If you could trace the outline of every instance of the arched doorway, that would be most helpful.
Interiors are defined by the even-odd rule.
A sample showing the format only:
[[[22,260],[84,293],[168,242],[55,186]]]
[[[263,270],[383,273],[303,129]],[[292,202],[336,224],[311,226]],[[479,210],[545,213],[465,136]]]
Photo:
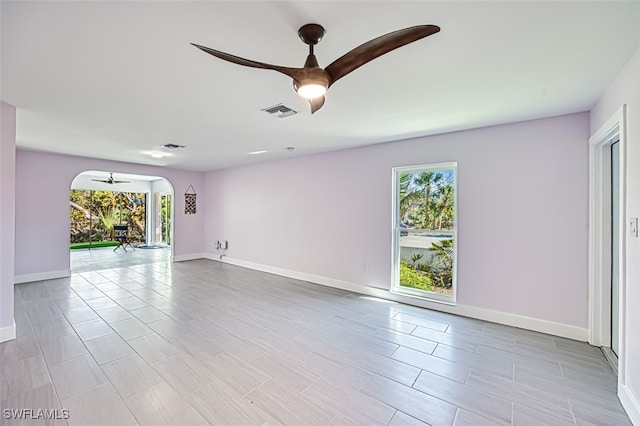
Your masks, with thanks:
[[[82,272],[161,262],[170,262],[172,254],[173,226],[173,188],[170,182],[163,177],[108,172],[104,171],[86,171],[77,175],[72,182],[70,190],[70,263],[72,272]],[[127,245],[120,244],[121,228],[125,229]]]

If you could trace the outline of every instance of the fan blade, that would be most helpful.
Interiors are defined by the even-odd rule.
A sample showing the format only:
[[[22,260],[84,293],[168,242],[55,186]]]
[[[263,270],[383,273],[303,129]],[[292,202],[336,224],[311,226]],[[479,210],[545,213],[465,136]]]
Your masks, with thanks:
[[[115,184],[122,183],[130,183],[130,181],[122,181],[118,180],[114,180],[111,182]]]
[[[107,180],[92,179],[90,180],[95,181],[107,183],[109,182]]]
[[[441,31],[439,27],[434,25],[420,25],[392,32],[369,41],[348,52],[325,68],[331,78],[330,85],[351,72],[374,59],[395,49]]]
[[[273,70],[286,75],[294,79],[301,77],[302,68],[296,68],[286,67],[259,62],[246,59],[223,52],[219,51],[203,46],[192,43],[192,45],[205,52],[218,58],[237,64],[250,67]]]
[[[309,102],[311,106],[311,112],[312,114],[319,110],[324,104],[325,102],[325,98],[324,96],[320,96],[320,97],[309,99]]]

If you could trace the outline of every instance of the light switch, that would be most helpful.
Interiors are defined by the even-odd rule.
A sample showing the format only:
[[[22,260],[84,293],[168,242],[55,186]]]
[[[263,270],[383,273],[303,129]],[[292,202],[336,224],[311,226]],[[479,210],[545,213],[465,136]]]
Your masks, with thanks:
[[[630,236],[638,238],[637,237],[639,236],[638,231],[638,217],[631,217],[629,220],[629,232]]]

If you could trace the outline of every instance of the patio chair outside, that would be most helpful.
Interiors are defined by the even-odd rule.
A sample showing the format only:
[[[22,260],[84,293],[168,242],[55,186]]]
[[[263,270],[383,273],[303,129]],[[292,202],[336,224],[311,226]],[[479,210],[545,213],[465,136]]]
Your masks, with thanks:
[[[114,238],[118,241],[118,245],[114,248],[114,252],[121,248],[126,252],[127,252],[126,246],[134,250],[135,250],[128,240],[128,225],[113,225],[114,234]]]

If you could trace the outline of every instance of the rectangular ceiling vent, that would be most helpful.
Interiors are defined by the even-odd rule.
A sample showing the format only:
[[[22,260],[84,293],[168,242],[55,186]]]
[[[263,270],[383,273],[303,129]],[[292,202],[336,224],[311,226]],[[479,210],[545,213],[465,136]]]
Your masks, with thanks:
[[[285,118],[296,114],[298,112],[282,104],[278,104],[261,110],[264,111],[271,115],[275,116],[279,118]]]

